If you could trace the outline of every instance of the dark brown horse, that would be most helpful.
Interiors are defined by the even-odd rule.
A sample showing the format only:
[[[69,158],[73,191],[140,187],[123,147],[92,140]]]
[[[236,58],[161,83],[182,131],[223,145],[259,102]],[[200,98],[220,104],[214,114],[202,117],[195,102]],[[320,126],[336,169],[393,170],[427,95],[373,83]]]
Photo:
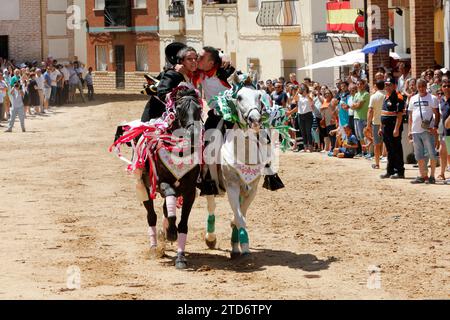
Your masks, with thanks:
[[[195,90],[185,88],[181,89],[177,88],[175,95],[175,120],[172,125],[169,132],[177,136],[183,135],[186,140],[191,142],[190,146],[190,150],[176,154],[163,148],[159,150],[155,162],[155,166],[158,179],[157,186],[158,191],[165,200],[163,209],[164,215],[167,220],[165,224],[165,236],[167,240],[173,242],[178,240],[177,260],[175,264],[177,269],[184,269],[188,266],[185,256],[185,247],[188,230],[188,220],[196,195],[196,186],[200,171],[200,163],[194,154],[201,154],[201,130],[201,118],[202,108],[200,100]],[[147,211],[147,216],[152,253],[156,255],[157,249],[157,239],[156,230],[157,216],[155,212],[153,200],[149,197],[150,201],[145,201],[144,205]],[[178,197],[183,199],[180,222],[176,225],[176,206]],[[186,153],[188,153],[189,161],[186,161]],[[149,170],[149,164],[146,169]]]

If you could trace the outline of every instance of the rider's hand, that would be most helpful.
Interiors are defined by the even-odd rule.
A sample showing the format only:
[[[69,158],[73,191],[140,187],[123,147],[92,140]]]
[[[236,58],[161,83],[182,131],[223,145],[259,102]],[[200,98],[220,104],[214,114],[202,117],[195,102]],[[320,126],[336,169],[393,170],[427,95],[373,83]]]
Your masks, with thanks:
[[[174,66],[174,70],[177,72],[182,73],[184,73],[186,70],[184,66],[180,64],[178,64]]]
[[[232,64],[231,57],[227,55],[223,55],[222,58],[222,68],[226,69],[231,66],[232,66]]]

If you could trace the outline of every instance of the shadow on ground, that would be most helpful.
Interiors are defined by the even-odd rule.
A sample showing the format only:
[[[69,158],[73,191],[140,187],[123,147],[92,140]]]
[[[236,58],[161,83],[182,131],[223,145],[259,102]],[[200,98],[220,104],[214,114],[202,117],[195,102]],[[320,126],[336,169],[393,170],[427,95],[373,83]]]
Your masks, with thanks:
[[[199,272],[213,270],[226,270],[238,272],[248,272],[261,271],[265,270],[267,266],[285,266],[293,269],[297,269],[309,272],[315,272],[328,269],[331,263],[338,261],[336,257],[330,257],[324,260],[318,259],[315,255],[309,254],[299,254],[289,251],[265,249],[258,250],[252,248],[252,255],[248,258],[241,257],[235,260],[229,259],[229,252],[225,250],[215,250],[210,253],[193,253],[187,254],[188,264],[188,271],[194,271]],[[165,260],[161,263],[173,267],[176,257],[165,257],[169,260]],[[222,254],[212,253],[216,251],[227,252],[227,257]]]

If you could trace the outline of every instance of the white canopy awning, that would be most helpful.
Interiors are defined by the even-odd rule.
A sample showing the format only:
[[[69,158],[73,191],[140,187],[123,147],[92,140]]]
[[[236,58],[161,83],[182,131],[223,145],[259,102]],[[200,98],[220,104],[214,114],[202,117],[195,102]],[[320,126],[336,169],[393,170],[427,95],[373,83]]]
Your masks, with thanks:
[[[304,70],[311,70],[323,68],[338,67],[342,66],[351,65],[356,62],[363,63],[365,62],[365,54],[359,50],[355,50],[344,54],[346,55],[338,56],[310,65],[297,69],[301,71]],[[390,55],[392,58],[397,60],[410,58],[410,55],[404,54],[400,55],[394,52],[391,52]]]

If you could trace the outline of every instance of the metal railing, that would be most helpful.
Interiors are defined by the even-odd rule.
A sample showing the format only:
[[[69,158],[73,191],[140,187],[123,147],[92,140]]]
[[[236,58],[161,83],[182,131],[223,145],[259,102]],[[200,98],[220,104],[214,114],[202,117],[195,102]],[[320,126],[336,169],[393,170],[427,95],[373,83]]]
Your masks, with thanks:
[[[104,19],[105,27],[112,27],[110,28],[119,27],[127,27],[131,26],[131,6],[127,1],[127,4],[121,5],[106,5],[104,11]]]
[[[265,1],[261,2],[261,6],[256,20],[257,24],[262,27],[278,27],[295,26],[299,26],[299,23],[297,13],[299,9],[299,0],[290,0],[286,1]]]

